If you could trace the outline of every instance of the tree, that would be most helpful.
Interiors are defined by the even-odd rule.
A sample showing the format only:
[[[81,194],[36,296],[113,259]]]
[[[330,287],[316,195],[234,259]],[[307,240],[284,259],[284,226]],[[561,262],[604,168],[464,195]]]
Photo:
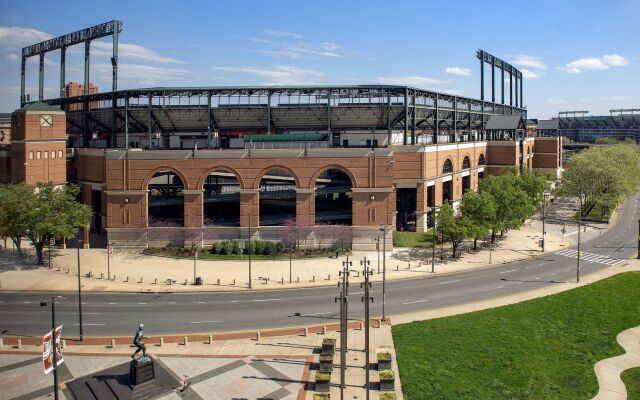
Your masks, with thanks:
[[[297,217],[295,218],[288,218],[285,222],[286,231],[285,232],[284,241],[289,244],[294,244],[297,249],[308,237],[312,230],[312,226],[308,218],[304,217]]]
[[[43,248],[50,238],[61,237],[68,238],[74,236],[79,229],[88,225],[91,215],[91,207],[76,201],[76,197],[79,192],[78,185],[68,185],[56,188],[52,183],[39,183],[26,194],[25,201],[30,205],[24,215],[27,226],[26,235],[30,240],[36,251],[38,265],[43,265]]]
[[[452,257],[456,258],[459,244],[467,237],[470,224],[470,219],[455,215],[452,206],[448,203],[444,203],[440,209],[436,218],[437,224],[436,222],[437,227],[442,233],[443,237],[447,238],[452,243]]]
[[[491,196],[495,204],[495,213],[492,217],[489,225],[492,232],[492,242],[495,242],[495,232],[499,231],[503,232],[508,229],[516,229],[522,226],[525,220],[533,214],[535,208],[530,200],[528,195],[521,187],[518,176],[510,173],[505,173],[495,176],[489,176],[480,182],[480,191],[486,193]]]
[[[478,192],[468,191],[463,196],[460,208],[462,215],[469,220],[469,237],[473,238],[474,242],[474,250],[477,250],[477,241],[487,235],[491,228],[491,223],[496,213],[496,206],[492,197],[486,192]]]
[[[21,240],[26,236],[28,229],[27,217],[29,210],[33,208],[33,188],[24,183],[13,184],[0,187],[0,236],[5,237],[9,237],[14,243],[19,255],[22,255]]]

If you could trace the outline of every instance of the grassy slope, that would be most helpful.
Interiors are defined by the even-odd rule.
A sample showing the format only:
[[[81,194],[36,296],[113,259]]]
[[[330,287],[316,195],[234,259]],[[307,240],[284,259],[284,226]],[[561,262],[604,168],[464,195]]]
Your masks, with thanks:
[[[393,243],[394,247],[406,247],[410,248],[423,247],[431,247],[433,242],[433,234],[431,228],[426,232],[418,232],[402,231],[404,232],[394,231],[393,234]],[[436,243],[440,243],[437,237],[436,239]]]
[[[621,376],[626,386],[627,390],[628,400],[640,400],[640,368],[633,368],[623,372]]]
[[[564,399],[592,398],[599,390],[593,367],[598,360],[624,353],[615,340],[618,333],[628,328],[640,325],[640,273],[630,272],[598,282],[588,286],[547,297],[509,306],[457,316],[396,326],[393,331],[405,399],[461,399],[541,399],[545,398]]]

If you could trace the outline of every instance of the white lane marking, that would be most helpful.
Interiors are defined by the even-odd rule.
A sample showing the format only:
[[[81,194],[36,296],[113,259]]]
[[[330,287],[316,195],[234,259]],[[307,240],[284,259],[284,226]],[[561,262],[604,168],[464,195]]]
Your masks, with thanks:
[[[212,323],[220,323],[224,321],[219,320],[215,320],[213,321],[194,321],[189,323],[193,324],[197,324]]]
[[[199,301],[196,303],[201,304],[206,304],[206,301]]]
[[[230,301],[230,303],[236,303],[239,301],[235,300],[231,300],[233,301]]]
[[[110,302],[110,303],[107,304],[109,305],[114,305],[118,304],[114,302]]]
[[[545,263],[542,263],[538,264],[538,266],[543,266],[544,264]]]
[[[106,324],[102,324],[96,323],[97,324],[89,323],[83,323],[83,326],[106,326]],[[79,326],[79,324],[77,323],[74,325]]]
[[[564,272],[568,272],[572,270],[571,269],[565,269]]]
[[[454,280],[452,281],[441,282],[440,285],[459,282],[462,280]]]
[[[501,289],[505,287],[503,286],[500,286],[496,287],[496,289]]]
[[[24,301],[23,304],[32,304],[32,302],[30,301]]]
[[[539,280],[542,279],[540,278],[542,277],[538,277],[534,279]]]
[[[257,299],[255,300],[251,300],[254,302],[262,302],[279,301],[283,299]]]
[[[177,304],[177,302],[173,301],[169,302],[168,304],[172,305]]]
[[[505,271],[498,273],[500,274],[504,274],[516,271],[516,269],[514,269],[512,270]]]
[[[303,314],[301,314],[299,315],[303,317],[307,316],[311,316],[322,315],[330,314],[333,312],[321,312],[317,313]]]
[[[565,237],[570,236],[578,233],[578,231],[573,231],[575,232],[568,233],[563,236]]]
[[[101,315],[101,313],[91,312],[85,312],[82,314],[91,315]]]
[[[350,293],[353,295],[360,294],[364,294],[364,291],[360,292],[356,292]]]
[[[140,305],[147,305],[147,303],[142,302],[140,302],[136,304]]]
[[[425,302],[429,301],[429,299],[425,299],[423,300],[412,301],[403,303],[401,304],[405,305],[419,303]]]
[[[87,305],[89,303],[85,302],[80,303],[83,305]]]
[[[554,273],[552,274],[551,275],[551,276],[555,276],[558,274]]]
[[[520,285],[524,283],[525,282],[517,282],[518,285]]]

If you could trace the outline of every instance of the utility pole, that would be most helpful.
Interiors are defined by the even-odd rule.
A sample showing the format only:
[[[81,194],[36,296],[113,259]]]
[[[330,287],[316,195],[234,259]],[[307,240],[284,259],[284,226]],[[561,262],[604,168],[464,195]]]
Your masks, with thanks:
[[[581,255],[580,250],[580,234],[581,228],[582,208],[582,203],[580,206],[579,213],[578,227],[578,231],[577,258],[577,269],[576,282],[579,283],[580,279],[580,259]]]
[[[58,387],[57,364],[56,344],[57,342],[56,333],[55,306],[55,302],[56,298],[65,299],[60,296],[54,296],[40,303],[40,307],[45,307],[49,303],[51,303],[51,311],[52,337],[51,348],[52,356],[53,378],[54,381],[53,386],[54,396],[54,400],[58,400]]]
[[[48,243],[48,266],[51,270],[52,267],[51,260],[51,238],[49,238]]]
[[[78,239],[77,242],[77,260],[78,292],[78,298],[79,320],[79,338],[80,342],[83,342],[83,332],[82,311],[82,307],[81,284],[81,275],[80,252],[80,248],[84,240]]]
[[[380,237],[379,233],[375,239],[374,239],[376,243],[377,259],[377,273],[380,274]]]
[[[340,398],[344,400],[344,390],[346,387],[346,356],[348,349],[347,341],[348,337],[348,294],[350,267],[353,263],[349,261],[347,254],[347,260],[342,262],[343,269],[339,273],[343,280],[337,284],[342,289],[340,295],[336,297],[336,301],[340,301],[340,353],[341,351],[340,358]]]
[[[435,246],[437,237],[436,234],[436,226],[435,219],[437,210],[434,206],[434,210],[432,218],[432,260],[431,267],[432,265],[431,272],[434,273],[435,271]]]
[[[252,289],[252,278],[251,255],[252,251],[251,244],[251,238],[252,234],[251,230],[252,220],[252,211],[251,209],[249,216],[249,231],[248,244],[249,248],[248,253],[248,261],[249,265],[248,274],[249,281],[248,283],[249,289]]]
[[[542,227],[542,236],[541,251],[544,252],[545,250],[545,211],[547,198],[548,194],[545,192],[543,196],[543,200]]]
[[[197,276],[196,269],[196,263],[198,254],[197,250],[195,250],[193,256],[193,284],[196,285],[196,274]]]
[[[110,255],[112,254],[113,250],[113,243],[112,243],[107,246],[107,270],[108,268],[107,275],[107,280],[110,280]]]
[[[289,283],[292,283],[292,250],[291,243],[289,243],[289,279]]]
[[[638,221],[638,253],[637,258],[640,259],[640,218]]]
[[[364,289],[364,297],[360,300],[364,302],[365,312],[365,319],[364,323],[365,331],[365,374],[366,382],[365,380],[366,400],[369,400],[370,390],[369,373],[370,367],[369,346],[370,342],[369,333],[369,303],[374,301],[370,295],[369,290],[371,286],[369,278],[372,273],[370,269],[370,263],[365,256],[364,258],[360,263],[363,267],[364,282],[360,284]]]

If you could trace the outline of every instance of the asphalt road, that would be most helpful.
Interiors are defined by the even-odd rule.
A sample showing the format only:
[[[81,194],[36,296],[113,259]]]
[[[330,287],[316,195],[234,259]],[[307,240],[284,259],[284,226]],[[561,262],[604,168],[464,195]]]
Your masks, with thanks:
[[[84,336],[133,335],[139,322],[144,322],[147,335],[179,333],[214,332],[271,328],[338,321],[338,306],[333,300],[340,290],[336,287],[273,290],[249,292],[169,293],[158,294],[144,293],[84,293],[82,298]],[[386,314],[391,315],[463,304],[517,293],[576,279],[576,260],[574,252],[564,250],[559,254],[547,254],[540,257],[479,270],[405,280],[389,281],[386,286]],[[582,245],[581,276],[586,275],[636,255],[640,202],[637,196],[625,202],[616,224],[602,234]],[[39,302],[51,294],[27,292],[0,292],[0,334],[13,335],[41,335],[50,329],[50,307],[40,307]],[[64,334],[71,336],[78,333],[78,301],[76,293],[55,293],[65,297],[56,307],[57,322],[64,324]],[[362,289],[358,286],[363,278],[351,276],[349,317],[363,319]],[[374,297],[371,312],[372,317],[380,316],[382,303],[381,283],[373,285],[372,293]],[[361,269],[355,261],[354,269]]]

